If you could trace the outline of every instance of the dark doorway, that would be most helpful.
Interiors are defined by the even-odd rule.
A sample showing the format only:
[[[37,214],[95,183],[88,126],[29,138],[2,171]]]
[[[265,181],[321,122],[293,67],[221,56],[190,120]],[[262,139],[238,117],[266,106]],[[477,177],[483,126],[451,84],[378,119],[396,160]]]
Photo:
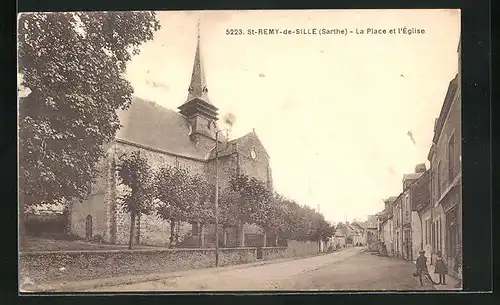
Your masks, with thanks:
[[[263,257],[263,255],[262,246],[258,246],[257,249],[257,259],[262,259]]]
[[[89,240],[91,239],[93,235],[92,232],[92,216],[90,215],[89,214],[86,218],[86,227],[85,225],[86,231],[86,239]]]

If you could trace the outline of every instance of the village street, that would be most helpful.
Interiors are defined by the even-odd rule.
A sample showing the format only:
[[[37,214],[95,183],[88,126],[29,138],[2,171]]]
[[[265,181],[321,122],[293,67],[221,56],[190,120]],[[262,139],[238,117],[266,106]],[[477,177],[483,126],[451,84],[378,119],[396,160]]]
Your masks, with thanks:
[[[417,279],[412,276],[415,267],[410,263],[404,261],[375,255],[367,252],[363,252],[361,248],[349,248],[338,252],[295,260],[277,262],[256,266],[223,268],[219,270],[207,269],[191,272],[187,275],[146,282],[86,290],[90,292],[105,292],[162,291],[175,291],[204,290],[208,291],[277,290],[432,290],[433,286],[428,282],[424,282],[424,287],[420,286]]]

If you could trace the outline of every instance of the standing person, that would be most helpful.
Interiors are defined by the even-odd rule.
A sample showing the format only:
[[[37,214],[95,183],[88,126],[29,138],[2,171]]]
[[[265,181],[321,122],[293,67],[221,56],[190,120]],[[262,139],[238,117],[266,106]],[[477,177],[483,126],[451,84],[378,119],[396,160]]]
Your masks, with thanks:
[[[436,264],[434,273],[438,274],[439,276],[439,280],[438,285],[446,285],[446,280],[447,268],[443,260],[441,251],[438,251],[437,254]]]
[[[424,250],[420,250],[419,253],[420,254],[416,261],[416,265],[417,271],[416,269],[416,274],[419,278],[419,280],[422,287],[423,285],[422,275],[428,274],[427,262],[427,258],[425,256],[425,252]]]
[[[423,286],[423,282],[422,277],[424,274],[429,280],[432,284],[436,284],[432,279],[428,271],[427,262],[427,258],[425,255],[425,251],[420,249],[419,254],[420,254],[416,261],[416,267],[417,269],[415,275],[419,277],[419,279],[421,286]]]

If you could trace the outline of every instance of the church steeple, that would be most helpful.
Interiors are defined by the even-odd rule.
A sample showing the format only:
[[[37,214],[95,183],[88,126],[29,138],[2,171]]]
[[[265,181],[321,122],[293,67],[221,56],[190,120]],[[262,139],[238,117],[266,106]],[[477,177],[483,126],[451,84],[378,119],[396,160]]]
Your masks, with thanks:
[[[197,43],[195,53],[194,60],[187,100],[179,107],[180,113],[190,120],[192,129],[191,136],[193,140],[198,141],[198,134],[211,139],[215,139],[216,122],[218,119],[218,108],[211,103],[209,99],[201,51],[200,34],[200,24],[198,19],[197,34]]]
[[[208,96],[208,91],[205,76],[203,63],[200,50],[200,24],[198,19],[197,32],[197,44],[195,54],[194,62],[192,71],[191,82],[188,91],[188,95],[187,102],[193,99],[197,98],[201,99],[206,102],[210,103]]]

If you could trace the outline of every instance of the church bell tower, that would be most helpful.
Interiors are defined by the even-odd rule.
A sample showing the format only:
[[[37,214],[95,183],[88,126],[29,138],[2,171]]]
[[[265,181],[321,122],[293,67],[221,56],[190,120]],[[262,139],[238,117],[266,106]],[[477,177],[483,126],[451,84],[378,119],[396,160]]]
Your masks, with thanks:
[[[209,100],[202,58],[200,50],[200,31],[199,20],[198,22],[198,28],[197,43],[190,85],[188,91],[188,96],[186,101],[182,105],[178,107],[180,113],[189,119],[191,126],[191,130],[190,134],[191,140],[202,145],[205,143],[210,146],[215,142],[215,133],[217,129],[218,112],[218,108],[213,105]]]

